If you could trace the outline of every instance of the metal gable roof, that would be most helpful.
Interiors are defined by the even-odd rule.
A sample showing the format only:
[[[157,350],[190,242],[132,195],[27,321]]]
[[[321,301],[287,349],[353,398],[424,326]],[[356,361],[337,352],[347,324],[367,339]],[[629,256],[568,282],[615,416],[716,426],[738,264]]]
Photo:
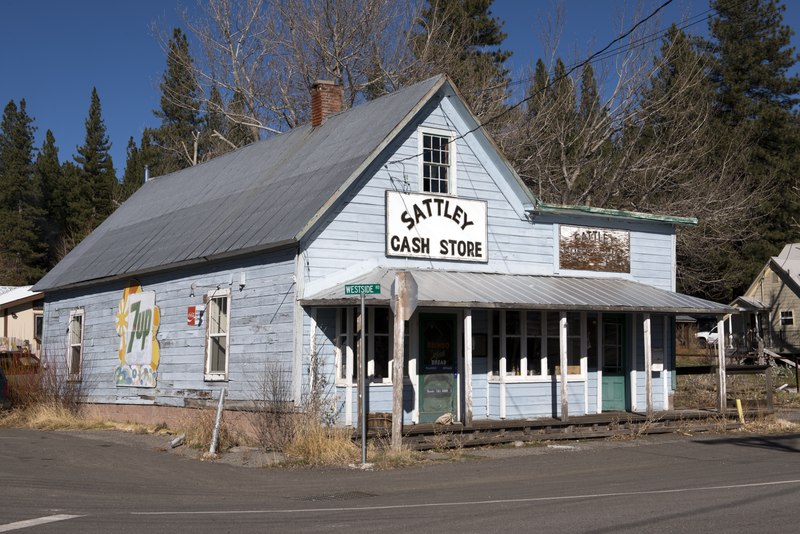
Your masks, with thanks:
[[[409,270],[418,284],[418,306],[493,308],[525,308],[561,310],[687,314],[725,314],[737,311],[729,306],[657,288],[630,280],[615,278],[589,278],[461,272],[430,270]],[[353,278],[347,284],[377,283],[381,284],[381,294],[365,296],[373,304],[388,302],[396,269],[378,268],[370,272]],[[352,304],[358,299],[344,296],[344,282],[300,300],[303,305],[333,305]]]
[[[64,288],[100,280],[134,275],[243,253],[269,249],[295,242],[313,221],[357,178],[370,160],[391,141],[392,137],[446,81],[446,77],[438,76],[330,117],[317,129],[307,125],[250,145],[191,168],[153,179],[145,184],[35,285],[36,291]]]

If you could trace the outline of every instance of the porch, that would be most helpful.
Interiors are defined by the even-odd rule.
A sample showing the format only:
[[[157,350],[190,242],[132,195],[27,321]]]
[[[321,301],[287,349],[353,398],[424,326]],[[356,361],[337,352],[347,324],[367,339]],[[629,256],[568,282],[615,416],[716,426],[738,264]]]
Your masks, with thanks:
[[[741,427],[736,409],[728,409],[723,415],[716,409],[656,411],[649,415],[639,412],[609,412],[571,417],[569,421],[553,418],[499,420],[477,420],[469,424],[455,423],[447,425],[432,423],[403,425],[403,443],[415,450],[424,450],[497,445],[519,442],[525,443],[551,441],[613,438],[633,438],[646,435],[670,433],[682,431],[695,433],[713,431],[733,430]],[[388,438],[391,427],[391,414],[372,414],[369,423],[368,439],[375,440]],[[744,411],[745,419],[772,413],[755,407]],[[353,439],[359,439],[361,435],[356,432]]]

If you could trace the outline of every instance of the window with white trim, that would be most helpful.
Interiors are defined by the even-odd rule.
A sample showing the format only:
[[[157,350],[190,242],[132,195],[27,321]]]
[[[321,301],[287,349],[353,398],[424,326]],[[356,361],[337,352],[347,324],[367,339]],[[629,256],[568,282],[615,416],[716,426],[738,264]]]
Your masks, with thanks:
[[[793,325],[793,310],[780,310],[780,325],[785,326]]]
[[[205,318],[206,316],[206,341],[205,380],[226,380],[228,375],[229,345],[230,306],[231,296],[230,289],[223,289],[210,292],[207,296]]]
[[[84,309],[75,309],[70,312],[68,331],[68,353],[67,358],[69,378],[72,380],[79,380],[81,376],[84,332]]]
[[[490,376],[499,378],[501,368],[505,368],[505,377],[544,377],[560,375],[560,338],[559,334],[560,314],[556,312],[497,310],[488,313],[488,327],[490,340],[489,361]],[[589,334],[583,332],[581,313],[567,313],[567,373],[571,375],[582,375],[585,371],[585,359],[582,353],[582,336]],[[587,354],[596,342],[587,340]]]
[[[391,383],[392,372],[393,318],[389,308],[369,307],[366,311],[366,346],[367,378],[373,382]],[[336,351],[337,383],[357,383],[357,351],[359,347],[360,337],[357,326],[359,322],[360,307],[349,307],[336,309]],[[408,372],[409,338],[409,322],[405,321],[404,366],[406,377]]]
[[[421,192],[455,195],[455,145],[452,134],[446,131],[430,130],[420,130],[420,138],[421,168]]]

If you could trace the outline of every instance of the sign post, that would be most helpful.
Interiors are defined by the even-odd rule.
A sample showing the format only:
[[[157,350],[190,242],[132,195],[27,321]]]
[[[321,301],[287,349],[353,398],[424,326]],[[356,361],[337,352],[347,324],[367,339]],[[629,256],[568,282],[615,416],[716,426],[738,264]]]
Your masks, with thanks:
[[[362,454],[362,465],[366,465],[367,435],[367,418],[366,397],[365,392],[367,387],[366,378],[365,345],[365,330],[366,326],[365,313],[365,295],[380,294],[381,287],[380,284],[347,284],[345,287],[345,295],[360,295],[360,310],[361,324],[359,360],[359,374],[361,387],[359,389],[359,395],[361,410],[361,432]]]
[[[400,271],[395,274],[395,279],[392,285],[390,303],[394,319],[393,375],[392,429],[391,440],[391,446],[394,451],[400,451],[402,444],[402,401],[404,361],[404,322],[410,319],[416,309],[418,301],[418,289],[417,284],[410,272]]]

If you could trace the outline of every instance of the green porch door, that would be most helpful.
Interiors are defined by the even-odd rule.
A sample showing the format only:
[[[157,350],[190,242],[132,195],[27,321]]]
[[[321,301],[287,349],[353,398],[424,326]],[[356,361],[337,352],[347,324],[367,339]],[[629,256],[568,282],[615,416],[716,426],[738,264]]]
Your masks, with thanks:
[[[625,320],[623,316],[603,316],[603,342],[602,407],[602,411],[625,411],[627,407],[627,390],[628,378],[626,366],[626,351]]]
[[[457,348],[457,322],[455,314],[420,314],[419,319],[420,342],[419,393],[419,415],[421,424],[433,422],[443,414],[450,413],[456,417],[458,375]]]

